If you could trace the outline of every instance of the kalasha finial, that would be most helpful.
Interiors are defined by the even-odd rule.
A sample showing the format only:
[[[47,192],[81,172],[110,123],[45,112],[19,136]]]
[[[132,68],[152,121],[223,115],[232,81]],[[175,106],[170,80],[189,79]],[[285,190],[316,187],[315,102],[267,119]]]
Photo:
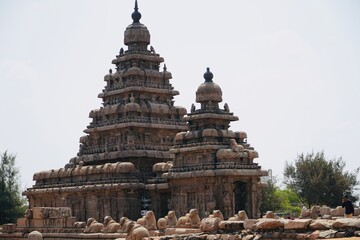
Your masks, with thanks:
[[[134,10],[135,10],[132,14],[133,23],[139,23],[139,21],[141,18],[141,14],[142,13],[138,12],[138,5],[137,0],[135,0],[135,5]]]
[[[211,68],[207,67],[207,71],[205,72],[203,76],[205,80],[205,82],[214,82],[212,81],[213,77],[213,73],[209,71],[211,70],[209,69]]]

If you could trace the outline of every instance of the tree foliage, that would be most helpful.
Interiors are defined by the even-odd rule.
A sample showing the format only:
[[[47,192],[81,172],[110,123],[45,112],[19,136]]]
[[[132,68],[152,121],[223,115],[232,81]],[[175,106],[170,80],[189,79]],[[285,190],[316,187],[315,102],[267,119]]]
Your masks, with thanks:
[[[260,207],[261,216],[268,211],[273,211],[277,213],[281,213],[285,216],[298,216],[301,210],[300,205],[300,201],[295,192],[290,189],[286,189],[282,190],[278,185],[278,181],[276,177],[265,177],[264,179],[266,186],[262,191],[262,201]]]
[[[16,222],[14,221],[23,214],[23,205],[24,201],[21,196],[20,192],[19,181],[19,171],[15,165],[15,156],[7,153],[7,150],[1,155],[0,170],[0,224]]]
[[[330,207],[335,207],[341,204],[341,200],[344,192],[353,196],[353,200],[357,200],[357,197],[353,194],[356,186],[359,182],[357,180],[357,175],[359,171],[359,168],[355,169],[352,173],[344,170],[346,165],[342,158],[329,160],[325,159],[324,152],[317,152],[304,155],[303,153],[297,156],[297,158],[293,164],[286,162],[284,170],[284,182],[288,188],[296,192],[303,204],[308,206],[309,208],[314,205],[326,205]]]

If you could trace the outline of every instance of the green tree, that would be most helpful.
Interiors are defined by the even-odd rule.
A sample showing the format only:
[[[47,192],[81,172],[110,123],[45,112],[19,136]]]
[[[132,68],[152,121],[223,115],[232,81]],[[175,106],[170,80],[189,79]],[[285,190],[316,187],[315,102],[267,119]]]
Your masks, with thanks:
[[[7,153],[7,150],[1,155],[0,170],[0,224],[9,223],[15,222],[17,218],[21,216],[24,212],[24,208],[23,207],[24,201],[20,194],[19,179],[19,171],[15,165],[15,156]]]
[[[297,158],[293,164],[286,162],[284,170],[284,182],[288,188],[292,190],[296,193],[303,204],[308,206],[309,208],[314,205],[326,205],[330,207],[335,207],[341,204],[342,197],[345,192],[353,196],[353,200],[357,200],[357,196],[353,195],[356,185],[360,184],[357,180],[357,175],[359,171],[359,168],[355,169],[352,173],[344,170],[346,165],[342,158],[329,160],[325,159],[324,152],[317,152],[304,155],[303,153],[297,156]]]
[[[278,189],[279,191],[279,186],[278,188],[277,184],[278,181],[276,177],[264,177],[263,180],[266,185],[262,190],[261,195],[261,200],[260,209],[261,215],[262,215],[268,211],[276,211],[280,209],[281,200],[278,195],[275,194]]]
[[[260,207],[260,211],[262,215],[268,211],[273,211],[280,214],[291,216],[298,216],[301,210],[300,206],[301,203],[296,193],[290,189],[286,189],[282,190],[278,185],[278,181],[276,177],[266,177],[262,179],[266,183],[266,187],[262,191],[262,199]]]

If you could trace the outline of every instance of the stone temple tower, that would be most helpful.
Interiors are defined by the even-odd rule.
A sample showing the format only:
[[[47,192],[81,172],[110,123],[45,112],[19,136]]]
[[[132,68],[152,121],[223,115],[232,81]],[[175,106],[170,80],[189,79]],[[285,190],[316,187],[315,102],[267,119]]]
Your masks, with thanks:
[[[110,69],[104,78],[106,85],[99,95],[103,106],[90,112],[89,116],[92,120],[84,131],[86,135],[80,138],[80,147],[77,157],[72,158],[64,168],[39,172],[34,174],[35,185],[23,193],[29,198],[30,207],[71,207],[74,215],[80,220],[84,220],[92,216],[101,221],[107,214],[116,219],[125,216],[136,220],[140,215],[141,210],[151,208],[158,215],[164,215],[168,210],[168,200],[170,193],[164,179],[159,178],[159,173],[153,171],[154,164],[160,172],[172,166],[166,162],[173,160],[168,151],[173,144],[175,133],[187,130],[186,122],[181,120],[186,113],[186,108],[174,106],[173,96],[180,94],[172,86],[170,82],[172,75],[167,69],[165,64],[160,66],[164,60],[150,45],[150,33],[146,26],[140,23],[141,15],[135,1],[135,10],[131,15],[133,22],[126,29],[124,35],[124,43],[128,49],[121,48],[119,53],[112,62],[115,66],[115,72]]]
[[[116,70],[110,69],[104,78],[106,84],[99,96],[102,100],[102,107],[90,111],[91,122],[84,131],[86,135],[81,137],[79,151],[76,157],[72,158],[63,168],[38,172],[34,174],[35,185],[24,192],[29,201],[29,207],[71,207],[73,215],[80,221],[92,217],[101,222],[107,215],[118,221],[123,216],[136,220],[146,210],[152,210],[157,218],[165,216],[169,210],[174,210],[179,217],[191,209],[197,207],[202,218],[216,209],[221,210],[226,219],[240,210],[245,210],[250,217],[257,217],[259,204],[260,186],[260,177],[268,174],[252,161],[259,155],[246,141],[247,137],[245,132],[230,130],[230,122],[239,120],[230,111],[227,103],[221,109],[222,95],[221,89],[213,80],[213,75],[209,70],[204,74],[205,82],[199,86],[196,92],[196,102],[200,104],[199,110],[193,105],[189,114],[185,108],[174,106],[174,96],[180,93],[169,83],[172,76],[163,63],[164,59],[150,45],[150,34],[146,26],[140,23],[141,15],[135,0],[135,10],[131,16],[133,21],[126,29],[124,35],[124,44],[113,62]]]
[[[190,111],[184,119],[189,124],[189,131],[180,132],[176,134],[174,147],[169,151],[175,155],[173,166],[168,173],[162,174],[168,181],[172,193],[170,206],[183,214],[192,208],[197,208],[201,216],[209,215],[215,209],[220,209],[226,219],[240,210],[245,210],[250,217],[257,217],[260,202],[258,198],[261,188],[260,177],[267,175],[254,160],[259,155],[247,142],[247,134],[241,131],[235,132],[229,129],[229,122],[239,120],[230,111],[228,106],[225,102],[223,109],[218,106],[222,101],[222,89],[212,81],[213,75],[208,68],[204,75],[205,81],[198,88],[196,92],[196,101],[202,106],[197,110],[193,104]]]

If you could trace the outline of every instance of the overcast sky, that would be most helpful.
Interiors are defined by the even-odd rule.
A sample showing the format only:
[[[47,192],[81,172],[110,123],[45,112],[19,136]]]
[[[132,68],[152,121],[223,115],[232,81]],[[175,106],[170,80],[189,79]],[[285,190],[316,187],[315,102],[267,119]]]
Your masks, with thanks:
[[[164,59],[168,69],[173,75],[172,84],[181,94],[175,98],[175,105],[189,108],[195,101],[195,91],[204,80],[202,76],[208,66],[214,75],[214,81],[222,88],[224,101],[240,120],[231,124],[232,131],[245,131],[248,135],[248,141],[259,153],[258,163],[265,169],[272,169],[274,175],[281,178],[286,161],[293,162],[300,153],[323,151],[328,159],[343,157],[346,162],[346,170],[352,171],[360,165],[360,1],[305,0],[299,1],[286,0],[280,1],[199,0],[195,1],[139,0],[139,10],[143,16],[140,22],[147,26],[151,35],[151,44]],[[110,68],[115,68],[110,62],[124,45],[123,40],[124,29],[132,22],[131,16],[135,0],[97,1],[0,0],[0,151],[15,154],[22,178],[22,188],[33,186],[32,175],[37,171],[61,168],[78,152],[79,140],[90,121],[89,112],[101,106],[101,100],[97,96],[105,85],[103,78]]]

